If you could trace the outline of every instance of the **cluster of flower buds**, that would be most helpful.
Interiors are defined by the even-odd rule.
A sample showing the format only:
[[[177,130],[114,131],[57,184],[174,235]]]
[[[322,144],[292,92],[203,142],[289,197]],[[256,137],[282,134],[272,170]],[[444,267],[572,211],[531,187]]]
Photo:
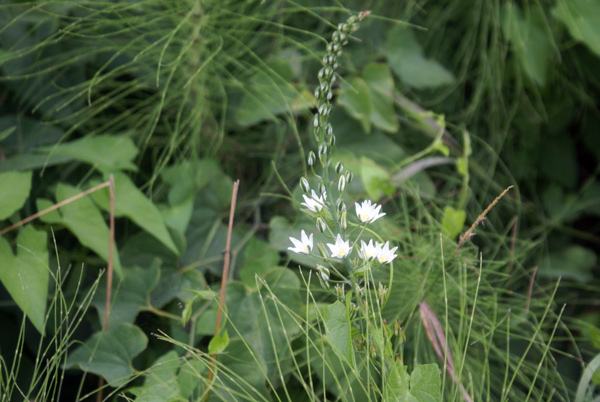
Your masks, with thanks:
[[[358,29],[358,23],[366,14],[363,13],[358,16],[352,16],[344,23],[338,25],[337,29],[332,35],[331,41],[327,46],[327,51],[322,61],[322,67],[318,73],[319,84],[315,90],[314,95],[317,102],[317,112],[314,117],[313,124],[313,128],[315,139],[318,144],[318,160],[325,169],[329,165],[331,158],[331,149],[335,142],[335,137],[333,133],[333,129],[328,119],[332,109],[331,101],[333,97],[333,86],[336,80],[336,71],[339,66],[339,58],[342,54],[342,49],[344,45],[348,43],[348,36]],[[315,155],[311,152],[308,159],[308,163],[311,167],[315,161]]]

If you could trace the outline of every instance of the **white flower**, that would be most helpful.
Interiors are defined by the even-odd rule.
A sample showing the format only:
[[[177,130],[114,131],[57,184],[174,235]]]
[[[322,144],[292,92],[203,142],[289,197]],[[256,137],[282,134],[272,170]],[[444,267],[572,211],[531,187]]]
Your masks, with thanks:
[[[379,213],[381,206],[373,203],[369,200],[365,200],[362,204],[363,205],[356,203],[356,213],[359,219],[363,222],[370,223],[385,215],[385,213]]]
[[[376,245],[381,248],[380,249],[377,255],[378,260],[381,264],[385,264],[390,262],[398,256],[394,253],[398,248],[399,247],[394,247],[394,248],[390,250],[389,247],[389,241],[382,245],[383,244],[379,243]]]
[[[294,245],[294,247],[288,247],[288,249],[297,253],[305,254],[309,254],[313,247],[313,236],[312,232],[308,237],[303,229],[301,235],[301,240],[296,239],[291,237],[289,238]]]
[[[303,196],[305,203],[300,203],[313,212],[319,212],[324,207],[324,203],[326,199],[326,193],[319,197],[314,190],[311,190],[311,197],[304,195]]]
[[[333,258],[344,258],[350,253],[351,249],[348,239],[347,242],[343,240],[339,233],[336,238],[335,244],[328,243],[327,246],[330,248]]]
[[[361,240],[361,248],[358,253],[360,258],[366,261],[371,260],[378,257],[383,245],[381,243],[377,243],[373,246],[373,240],[370,240],[368,244]]]

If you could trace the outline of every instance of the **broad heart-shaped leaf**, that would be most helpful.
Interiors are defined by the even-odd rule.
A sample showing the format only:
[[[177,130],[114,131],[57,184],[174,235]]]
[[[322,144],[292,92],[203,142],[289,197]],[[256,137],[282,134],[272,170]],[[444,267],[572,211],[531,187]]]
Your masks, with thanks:
[[[61,224],[68,228],[78,239],[81,244],[89,248],[95,252],[106,261],[108,261],[109,253],[109,244],[110,234],[109,229],[101,213],[93,202],[89,197],[83,197],[62,207],[58,210],[51,212],[40,217],[41,220],[50,224]],[[58,203],[81,192],[79,189],[63,183],[58,183],[56,191],[56,199]],[[115,244],[113,265],[115,271],[121,278],[123,274],[116,245]],[[55,204],[48,200],[42,199],[36,199],[38,210],[42,210]]]
[[[466,218],[466,214],[464,210],[457,210],[449,206],[446,206],[443,211],[442,224],[442,231],[448,238],[453,239],[461,232],[465,222]]]
[[[342,106],[350,116],[354,118],[360,122],[365,133],[370,133],[371,129],[371,95],[368,87],[366,83],[362,78],[354,77],[341,84],[341,92],[337,99],[338,104]]]
[[[29,195],[31,184],[32,171],[26,172],[10,172],[0,173],[0,196],[0,220],[3,220],[9,217],[16,211],[20,209],[24,204]]]
[[[394,90],[394,83],[392,74],[388,66],[382,63],[371,63],[365,67],[362,73],[363,78],[370,90],[371,108],[370,119],[372,124],[384,131],[392,133],[397,132],[399,126],[394,108],[392,95]]]
[[[150,302],[150,294],[156,286],[160,277],[160,260],[156,257],[150,266],[141,268],[139,267],[123,268],[124,274],[123,278],[113,288],[111,304],[109,327],[115,327],[125,323],[133,323],[135,318],[140,310],[149,306]],[[92,303],[98,311],[98,315],[101,322],[104,321],[106,293],[106,283],[103,281],[94,296]]]
[[[278,59],[269,66],[269,70],[259,70],[252,78],[243,97],[240,105],[235,114],[235,121],[242,126],[250,126],[264,120],[275,120],[277,115],[287,112],[304,110],[312,106],[315,100],[312,94],[305,90],[298,90],[291,85],[292,69],[288,60]]]
[[[502,26],[504,34],[509,38],[513,49],[519,60],[524,72],[539,86],[545,86],[547,71],[548,64],[552,49],[551,38],[548,33],[544,30],[544,21],[541,20],[542,16],[538,16],[531,8],[524,17],[518,8],[509,2],[503,9],[503,21]]]
[[[115,188],[115,216],[126,216],[147,232],[151,234],[176,255],[180,254],[170,235],[160,212],[156,206],[140,191],[126,174],[118,172],[114,174]],[[92,196],[101,208],[110,212],[109,188],[105,188],[93,193]],[[100,183],[91,183],[92,186]],[[109,179],[107,174],[105,180]]]
[[[577,281],[581,283],[587,283],[592,277],[592,270],[596,264],[597,258],[595,253],[591,249],[576,245],[572,245],[556,251],[551,252],[549,256],[542,258],[539,264],[539,273],[543,276],[552,278],[556,278],[560,277]]]
[[[327,340],[337,355],[352,367],[355,367],[354,352],[351,336],[351,330],[350,319],[345,305],[339,301],[325,307],[322,314],[326,330]]]
[[[203,159],[192,161],[185,161],[177,165],[166,167],[161,172],[161,178],[166,182],[171,185],[168,195],[169,204],[173,206],[178,205],[185,202],[198,191],[205,187],[217,172],[220,172],[220,168],[217,162],[212,159]]]
[[[30,320],[38,331],[43,335],[47,300],[49,276],[48,263],[49,255],[47,249],[47,236],[45,232],[39,232],[28,225],[21,230],[17,238],[17,254],[15,258],[8,242],[0,236],[0,280],[18,306]]]
[[[134,372],[131,361],[146,348],[148,339],[139,327],[129,324],[123,324],[117,327],[110,328],[105,332],[97,332],[82,345],[76,348],[68,357],[65,368],[77,367],[84,371],[93,373],[103,377],[111,386],[116,387],[124,386]]]
[[[271,269],[277,266],[280,257],[278,251],[275,249],[268,243],[258,239],[256,237],[252,237],[245,248],[244,255],[244,261],[241,269],[239,273],[240,280],[249,286],[254,287],[255,283],[255,274],[261,276]]]
[[[450,84],[454,82],[454,78],[452,74],[440,64],[436,61],[425,58],[421,45],[417,41],[410,30],[402,27],[398,27],[389,31],[386,43],[381,50],[388,60],[390,66],[395,73],[408,85],[418,89],[434,88]]]
[[[362,77],[371,90],[371,93],[376,92],[391,100],[393,98],[394,86],[394,80],[392,74],[388,65],[383,63],[371,63],[364,67],[362,73]]]
[[[52,147],[45,147],[41,149],[53,155],[57,155],[68,156],[90,164],[102,172],[110,172],[118,170],[131,170],[136,171],[138,167],[131,161],[136,157],[138,150],[131,138],[123,135],[118,136],[106,135],[92,137],[88,136]]]
[[[588,48],[597,55],[600,56],[600,2],[596,0],[559,0],[552,11],[553,16],[555,17],[566,25],[571,35],[576,39],[585,43]]]
[[[441,383],[439,370],[436,364],[432,364],[418,365],[409,377],[406,367],[400,361],[396,361],[389,372],[386,384],[384,402],[442,402],[440,387]]]
[[[259,288],[249,288],[239,282],[232,282],[228,283],[226,303],[228,316],[227,327],[230,340],[226,355],[232,353],[231,342],[242,335],[244,340],[263,361],[272,362],[279,358],[281,365],[291,365],[289,343],[300,330],[299,323],[292,317],[288,311],[299,314],[302,303],[299,292],[300,286],[299,278],[288,269],[276,268],[264,276],[265,285],[259,284]],[[268,375],[275,375],[277,369],[273,363],[268,366]]]
[[[177,400],[185,400],[180,390],[180,385],[177,379],[177,374],[181,362],[179,357],[175,351],[170,351],[158,358],[147,372],[144,385],[127,389],[127,391],[135,395],[136,397],[135,401],[144,402],[161,402]]]
[[[394,193],[395,188],[391,183],[389,172],[370,159],[362,156],[360,160],[361,163],[360,174],[366,193],[372,200],[376,201],[380,199],[385,195],[390,195]]]

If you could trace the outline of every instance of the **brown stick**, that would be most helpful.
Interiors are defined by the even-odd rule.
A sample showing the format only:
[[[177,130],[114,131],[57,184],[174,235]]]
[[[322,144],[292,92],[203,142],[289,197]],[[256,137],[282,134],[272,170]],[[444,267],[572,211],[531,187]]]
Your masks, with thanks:
[[[512,185],[508,187],[493,201],[488,206],[478,217],[469,229],[462,235],[461,235],[457,246],[455,250],[454,254],[456,254],[465,242],[469,240],[473,236],[473,232],[477,225],[483,221],[489,212],[496,204],[510,189],[514,187]]]
[[[447,340],[437,317],[426,301],[424,301],[419,303],[421,319],[427,335],[434,348],[435,352],[446,367],[446,370],[449,374],[457,386],[459,386],[464,398],[467,402],[472,402],[472,398],[464,387],[457,378],[451,352],[448,348]]]
[[[115,191],[114,178],[113,174],[110,174],[109,179],[110,209],[110,224],[109,247],[109,253],[107,271],[107,278],[106,297],[104,319],[103,331],[108,331],[109,327],[110,305],[112,289],[113,269],[114,244],[115,234],[114,220],[115,202]],[[103,377],[99,377],[98,386],[99,389],[96,395],[97,402],[101,402],[103,397],[103,389],[104,381]]]
[[[531,275],[528,291],[528,297],[527,299],[525,313],[528,314],[530,305],[530,302],[532,294],[535,277],[538,269],[537,265],[533,270],[532,277]]]
[[[0,231],[0,236],[35,219],[59,208],[72,202],[96,191],[105,187],[110,186],[110,181],[107,181],[67,199],[60,202],[56,204],[26,218]]]
[[[225,301],[226,289],[229,273],[230,253],[230,249],[235,209],[239,184],[239,179],[234,184],[232,194],[229,218],[228,230],[227,234],[226,245],[224,252],[224,262],[223,267],[222,280],[220,290],[219,305],[214,333],[215,337],[218,333],[221,326],[222,317]],[[214,375],[214,366],[216,362],[216,355],[212,354],[207,381],[209,385]],[[205,397],[205,401],[207,401],[209,396],[209,390]]]

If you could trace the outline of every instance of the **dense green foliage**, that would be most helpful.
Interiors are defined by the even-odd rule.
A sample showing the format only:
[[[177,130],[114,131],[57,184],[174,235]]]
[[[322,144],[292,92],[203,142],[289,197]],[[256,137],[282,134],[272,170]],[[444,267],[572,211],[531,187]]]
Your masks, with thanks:
[[[0,3],[0,229],[97,186],[96,190],[3,235],[0,239],[0,400],[78,400],[101,392],[107,400],[322,401],[593,400],[599,377],[600,315],[597,306],[600,185],[597,179],[600,167],[600,1],[570,0],[497,3],[479,0],[384,2],[357,1],[215,0],[48,1]],[[315,245],[331,242],[347,225],[367,237],[399,247],[393,263],[361,270],[350,260],[324,268],[315,258],[288,249],[303,230],[314,235]],[[229,277],[222,277],[233,183],[239,178],[240,186],[231,241]],[[362,227],[354,205],[366,198],[383,206],[385,217]],[[114,279],[109,293],[106,270],[111,256],[109,179],[115,183]],[[327,189],[326,212],[307,210],[304,186]],[[225,283],[224,319],[218,327],[220,284]],[[371,15],[339,25],[368,8]],[[106,329],[106,296],[112,296]],[[476,236],[464,235],[474,221]]]

